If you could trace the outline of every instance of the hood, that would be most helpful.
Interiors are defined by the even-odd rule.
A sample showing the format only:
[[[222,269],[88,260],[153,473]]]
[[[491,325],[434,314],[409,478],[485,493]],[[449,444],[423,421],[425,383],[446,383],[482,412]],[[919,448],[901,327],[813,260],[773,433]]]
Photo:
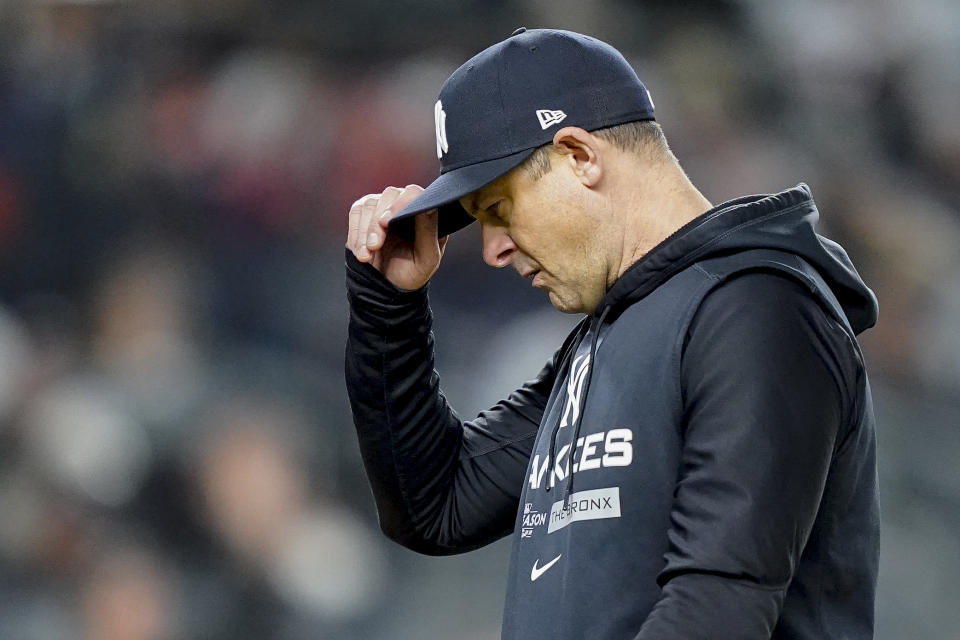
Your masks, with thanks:
[[[815,228],[819,215],[808,185],[802,184],[777,194],[749,196],[726,202],[706,212],[678,230],[626,270],[608,291],[594,312],[595,316],[605,315],[645,297],[670,277],[697,261],[752,249],[773,249],[796,254],[813,267],[826,282],[841,305],[854,331],[858,334],[876,323],[878,307],[875,295],[864,283],[843,248],[836,243],[816,233]]]

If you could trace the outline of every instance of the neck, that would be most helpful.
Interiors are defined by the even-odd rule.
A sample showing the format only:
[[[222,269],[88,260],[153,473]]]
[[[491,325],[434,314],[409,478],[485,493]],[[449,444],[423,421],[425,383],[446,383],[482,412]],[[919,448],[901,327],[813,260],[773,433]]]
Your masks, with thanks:
[[[624,195],[619,202],[611,202],[612,210],[619,218],[622,232],[613,261],[609,285],[633,264],[687,223],[712,208],[711,204],[692,184],[675,159],[667,158],[659,161],[652,166],[648,163],[639,164],[624,177],[624,189],[613,191]]]

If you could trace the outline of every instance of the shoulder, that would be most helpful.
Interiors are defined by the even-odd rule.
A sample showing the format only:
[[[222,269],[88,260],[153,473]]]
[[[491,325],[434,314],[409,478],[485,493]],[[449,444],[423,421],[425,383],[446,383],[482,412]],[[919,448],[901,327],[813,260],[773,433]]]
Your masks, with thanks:
[[[700,323],[709,318],[716,322],[724,318],[735,318],[741,322],[770,322],[775,327],[798,315],[805,317],[811,314],[815,317],[829,315],[814,293],[807,284],[784,272],[775,270],[753,269],[732,274],[717,280],[716,284],[702,299],[690,329],[695,330]]]
[[[772,340],[779,342],[792,339],[828,339],[842,346],[849,341],[842,325],[833,317],[819,297],[806,283],[782,271],[766,270],[751,270],[734,274],[720,281],[703,297],[688,327],[686,343],[699,334],[719,338],[740,339],[743,347]],[[776,350],[778,345],[768,344],[770,348]]]
[[[777,382],[786,383],[803,395],[837,398],[844,411],[851,408],[862,372],[859,350],[845,329],[806,283],[781,271],[751,270],[735,274],[721,281],[704,297],[687,329],[682,354],[683,378],[688,381],[719,376],[727,376],[763,386]]]

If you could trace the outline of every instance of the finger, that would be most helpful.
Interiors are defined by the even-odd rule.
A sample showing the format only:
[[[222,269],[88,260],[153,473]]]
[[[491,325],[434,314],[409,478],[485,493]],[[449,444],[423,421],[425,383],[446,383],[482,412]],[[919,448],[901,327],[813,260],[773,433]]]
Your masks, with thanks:
[[[434,209],[415,216],[415,259],[418,263],[429,264],[435,263],[439,260],[440,254],[438,236],[438,211]]]
[[[366,232],[377,208],[378,201],[380,196],[376,195],[364,201],[361,206],[360,220],[356,242],[356,255],[359,260],[364,261],[369,261],[371,254],[366,245]]]
[[[391,210],[397,210],[394,204],[404,191],[396,187],[388,187],[381,195],[376,209],[373,216],[368,225],[361,228],[361,232],[364,234],[363,239],[366,244],[368,249],[372,252],[378,250],[382,245],[385,239],[386,234],[380,222],[385,216],[392,216]]]
[[[401,211],[425,190],[418,185],[407,185],[393,202],[389,208],[384,211],[378,221],[381,228],[387,231],[389,222],[395,214]]]
[[[357,248],[357,240],[359,233],[361,210],[362,203],[367,199],[375,196],[375,194],[367,194],[354,202],[349,211],[348,226],[348,236],[346,245],[355,255]]]

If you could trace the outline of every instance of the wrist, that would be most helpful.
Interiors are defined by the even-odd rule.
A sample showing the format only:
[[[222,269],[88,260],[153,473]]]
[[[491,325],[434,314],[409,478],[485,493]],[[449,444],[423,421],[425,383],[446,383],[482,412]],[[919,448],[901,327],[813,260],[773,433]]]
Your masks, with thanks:
[[[426,299],[429,282],[417,289],[409,290],[398,287],[379,271],[368,263],[359,261],[350,249],[345,249],[346,282],[349,297],[352,305],[358,298],[384,305],[420,304]]]

